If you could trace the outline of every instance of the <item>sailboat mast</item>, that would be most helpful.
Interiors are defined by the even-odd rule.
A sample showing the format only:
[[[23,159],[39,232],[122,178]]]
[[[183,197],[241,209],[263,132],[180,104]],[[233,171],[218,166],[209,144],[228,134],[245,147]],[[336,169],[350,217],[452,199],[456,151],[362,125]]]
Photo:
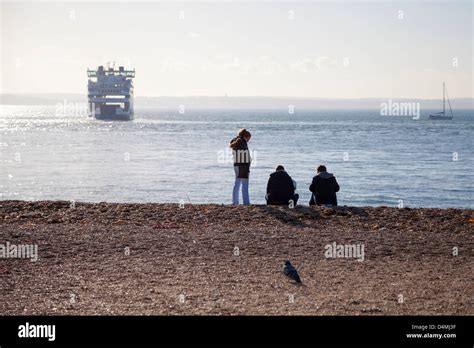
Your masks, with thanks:
[[[446,93],[446,99],[447,99],[451,114],[451,119],[453,116],[452,110],[451,106],[449,96],[446,88],[445,87]]]
[[[445,82],[443,82],[443,115],[445,115]]]

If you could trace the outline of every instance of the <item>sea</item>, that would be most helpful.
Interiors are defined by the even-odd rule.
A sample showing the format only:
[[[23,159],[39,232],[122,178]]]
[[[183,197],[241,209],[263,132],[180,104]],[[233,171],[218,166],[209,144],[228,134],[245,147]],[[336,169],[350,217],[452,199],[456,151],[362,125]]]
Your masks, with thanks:
[[[27,106],[1,105],[0,110],[0,200],[64,200],[78,202],[150,202],[188,204],[212,203],[217,204],[230,204],[234,179],[232,157],[228,144],[240,128],[247,128],[252,134],[249,146],[253,160],[250,175],[250,199],[252,204],[264,204],[268,177],[277,165],[282,165],[296,182],[301,204],[307,205],[310,198],[309,186],[319,164],[324,163],[340,184],[339,205],[362,206],[473,208],[474,188],[473,128],[474,120],[473,110],[454,110],[454,120],[429,120],[428,114],[437,110],[422,110],[420,117],[382,115],[379,110],[232,110],[220,109],[171,110],[149,107],[135,109],[135,120],[127,122],[97,121],[82,113],[61,111],[55,106]]]

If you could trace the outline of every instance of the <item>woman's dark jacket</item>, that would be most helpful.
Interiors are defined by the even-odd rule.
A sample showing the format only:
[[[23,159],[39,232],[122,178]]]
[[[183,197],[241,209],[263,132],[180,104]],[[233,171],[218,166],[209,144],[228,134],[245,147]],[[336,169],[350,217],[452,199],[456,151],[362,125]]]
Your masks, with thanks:
[[[238,166],[239,170],[238,177],[241,178],[249,178],[251,158],[250,153],[248,148],[247,141],[242,137],[238,136],[231,140],[229,146],[233,149],[234,166]]]

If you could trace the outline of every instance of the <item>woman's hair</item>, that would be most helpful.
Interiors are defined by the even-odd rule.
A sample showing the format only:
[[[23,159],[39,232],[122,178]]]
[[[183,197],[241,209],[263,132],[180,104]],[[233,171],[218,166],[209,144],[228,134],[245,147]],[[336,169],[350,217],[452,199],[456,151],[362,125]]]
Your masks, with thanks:
[[[248,138],[246,137],[250,138],[251,137],[251,133],[244,128],[243,128],[239,130],[238,136],[244,138]]]
[[[326,166],[322,165],[320,165],[321,166],[318,166],[317,170],[318,174],[320,172],[325,172],[327,171]]]

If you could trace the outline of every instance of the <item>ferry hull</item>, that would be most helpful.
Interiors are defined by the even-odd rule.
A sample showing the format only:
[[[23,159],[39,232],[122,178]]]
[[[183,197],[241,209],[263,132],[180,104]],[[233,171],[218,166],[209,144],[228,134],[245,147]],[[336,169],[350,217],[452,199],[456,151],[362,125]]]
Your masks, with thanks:
[[[94,118],[98,120],[115,121],[129,121],[133,120],[134,116],[132,112],[128,114],[96,114],[95,113]]]
[[[98,120],[119,121],[129,121],[133,120],[134,116],[133,109],[125,110],[122,108],[115,105],[101,105],[94,107],[94,106],[90,108],[89,115],[91,117],[93,117]],[[90,106],[95,104],[90,102]]]

